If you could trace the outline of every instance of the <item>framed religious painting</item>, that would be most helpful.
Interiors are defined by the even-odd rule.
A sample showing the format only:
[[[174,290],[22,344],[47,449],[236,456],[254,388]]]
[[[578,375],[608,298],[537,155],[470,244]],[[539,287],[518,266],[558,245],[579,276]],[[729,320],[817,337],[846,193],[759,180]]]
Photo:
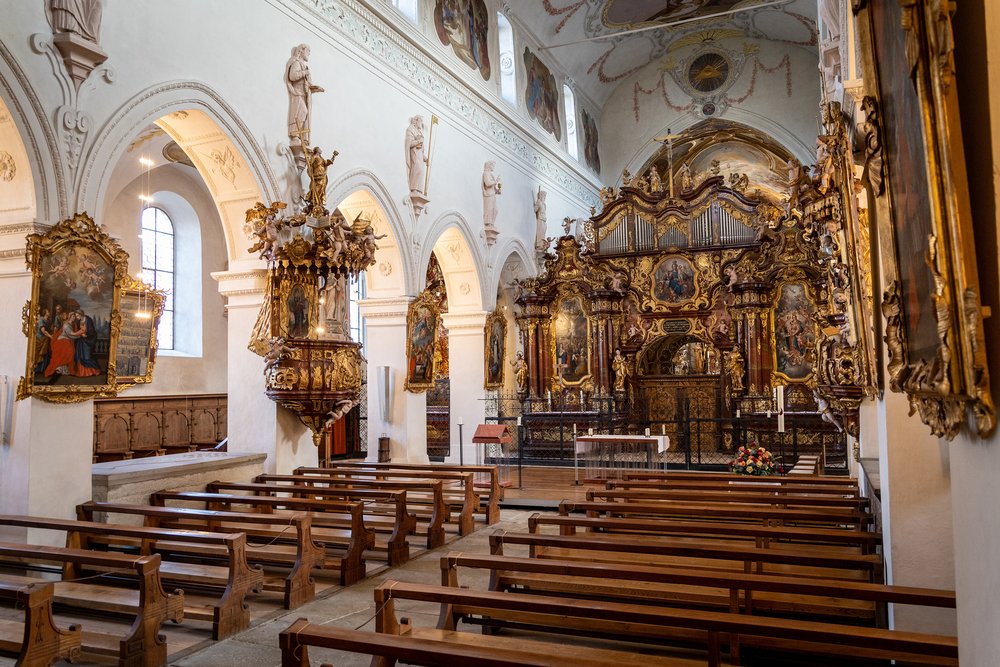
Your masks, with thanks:
[[[563,297],[558,303],[552,316],[552,343],[553,365],[559,386],[579,386],[591,378],[590,339],[588,317],[583,304],[583,297],[574,294]]]
[[[128,254],[86,214],[79,214],[57,224],[44,234],[32,234],[27,237],[26,262],[32,274],[32,295],[22,312],[23,330],[28,339],[26,370],[19,383],[18,399],[33,396],[52,402],[69,403],[117,394],[114,359],[121,326],[120,313],[121,287],[127,275]]]
[[[437,338],[437,327],[439,312],[437,297],[425,289],[417,299],[410,303],[407,316],[406,339],[407,365],[404,387],[406,391],[419,393],[435,387],[435,342]]]
[[[979,435],[986,436],[995,429],[995,411],[990,393],[970,205],[955,84],[951,16],[954,4],[929,0],[855,0],[867,96],[863,102],[867,134],[865,176],[874,199],[887,288],[883,297],[890,389],[907,393],[911,406],[936,435],[951,439],[957,434],[971,409]]]
[[[316,284],[308,273],[286,270],[276,275],[277,285],[276,298],[272,302],[274,322],[279,326],[276,335],[290,339],[316,339],[324,330],[320,314],[320,308]]]
[[[773,331],[772,345],[774,374],[789,383],[800,382],[807,382],[813,379],[817,350],[817,337],[816,308],[806,283],[798,280],[781,283],[777,290],[772,311]]]
[[[496,310],[487,317],[485,325],[485,360],[484,389],[499,389],[503,385],[504,375],[504,368],[507,328],[507,322],[502,311]]]
[[[484,80],[489,80],[491,75],[491,67],[489,55],[489,35],[490,13],[483,0],[436,0],[433,12],[433,17],[435,30],[442,44],[450,45],[456,56],[471,68],[478,70]]]
[[[118,384],[139,384],[151,382],[156,358],[157,344],[157,329],[165,306],[166,296],[164,292],[152,290],[148,285],[126,276],[120,298],[120,331],[114,357],[114,365],[115,377]]]
[[[697,275],[695,267],[689,259],[680,255],[669,255],[661,260],[653,270],[652,283],[652,297],[658,301],[668,304],[678,304],[690,301],[698,294]]]

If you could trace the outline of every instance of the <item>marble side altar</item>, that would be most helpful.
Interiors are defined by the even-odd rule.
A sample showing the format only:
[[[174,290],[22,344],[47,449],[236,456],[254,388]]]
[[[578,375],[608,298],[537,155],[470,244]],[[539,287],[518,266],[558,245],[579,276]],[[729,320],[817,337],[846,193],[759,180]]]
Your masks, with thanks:
[[[92,496],[94,500],[124,503],[147,504],[151,493],[167,489],[203,491],[206,484],[212,481],[248,481],[262,473],[266,453],[236,453],[200,451],[194,452],[93,464],[92,469]],[[119,517],[122,521],[130,518],[123,515]],[[142,517],[130,517],[140,521]]]

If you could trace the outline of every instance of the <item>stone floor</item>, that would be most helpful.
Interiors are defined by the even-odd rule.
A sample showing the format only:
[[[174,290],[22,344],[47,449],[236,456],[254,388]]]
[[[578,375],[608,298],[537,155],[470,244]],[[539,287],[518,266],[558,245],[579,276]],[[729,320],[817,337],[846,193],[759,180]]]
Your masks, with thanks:
[[[170,664],[177,667],[275,667],[281,664],[277,635],[299,617],[314,623],[373,630],[375,609],[373,591],[383,581],[392,579],[409,582],[440,584],[440,557],[453,551],[489,553],[489,535],[499,529],[526,531],[528,511],[502,510],[500,522],[489,527],[481,527],[473,534],[450,542],[436,550],[425,552],[401,566],[383,570],[363,581],[290,611],[286,611],[236,636],[220,642],[208,642],[171,657]],[[413,618],[416,625],[434,626],[437,622],[438,606],[430,603],[399,601],[396,605],[399,614]],[[371,657],[314,649],[309,652],[313,665],[329,662],[340,667],[368,666]],[[486,571],[464,571],[462,584],[481,590],[486,588],[488,576]]]

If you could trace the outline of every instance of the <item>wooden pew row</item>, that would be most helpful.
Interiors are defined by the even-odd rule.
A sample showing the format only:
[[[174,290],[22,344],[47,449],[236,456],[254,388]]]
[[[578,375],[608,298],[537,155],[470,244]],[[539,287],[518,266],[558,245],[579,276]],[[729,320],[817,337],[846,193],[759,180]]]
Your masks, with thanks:
[[[955,591],[892,586],[851,581],[807,580],[799,578],[702,570],[682,570],[646,565],[607,564],[452,552],[440,559],[443,586],[459,587],[458,567],[490,571],[489,590],[564,596],[576,599],[599,599],[660,605],[715,609],[733,613],[794,614],[846,622],[857,620],[875,622],[885,605],[890,603],[948,608],[956,608]]]
[[[616,518],[542,514],[536,513],[528,518],[529,533],[542,533],[541,526],[553,526],[559,528],[559,534],[574,535],[579,530],[611,534],[617,533],[639,535],[643,534],[704,539],[719,542],[745,542],[761,548],[816,545],[822,548],[834,548],[865,554],[873,554],[882,541],[881,533],[827,528],[786,526],[770,526],[753,523],[742,524],[707,521],[683,521],[652,518]]]
[[[606,480],[605,487],[610,490],[665,490],[732,491],[763,492],[776,494],[827,495],[834,497],[844,497],[859,496],[858,488],[833,485],[817,485],[809,484],[806,478],[794,478],[795,483],[780,483],[770,484],[758,482],[745,483],[741,480],[721,481],[689,479],[679,480],[668,479]]]
[[[340,492],[362,490],[407,491],[407,511],[415,516],[418,523],[417,534],[426,534],[428,550],[444,544],[446,539],[445,525],[450,519],[449,509],[444,499],[443,484],[440,480],[412,481],[384,481],[365,479],[346,479],[318,476],[264,474],[256,477],[254,484],[261,484],[260,491],[276,491],[267,487],[277,487],[295,497],[337,497]],[[218,486],[219,490],[227,487]]]
[[[799,457],[794,466],[787,473],[788,476],[813,476],[821,474],[820,455],[804,455]]]
[[[505,488],[500,483],[498,467],[494,465],[468,465],[397,463],[380,463],[357,461],[333,461],[326,468],[341,469],[391,469],[407,471],[437,471],[467,473],[472,473],[477,476],[477,480],[484,478],[489,481],[484,482],[476,481],[474,486],[478,489],[484,489],[486,493],[484,506],[480,508],[485,516],[486,524],[491,525],[499,521],[499,502],[504,499]],[[295,474],[311,474],[324,468],[301,467],[295,470]]]
[[[857,489],[858,483],[856,478],[845,476],[831,476],[819,475],[808,480],[792,478],[785,476],[763,476],[743,475],[734,473],[716,472],[674,471],[653,471],[626,471],[623,476],[627,480],[654,480],[667,479],[681,481],[693,480],[698,481],[731,481],[749,484],[760,483],[771,485],[780,484],[792,484],[807,483],[812,485],[852,487]]]
[[[364,479],[383,481],[417,481],[438,480],[442,481],[444,499],[447,507],[457,509],[457,520],[460,537],[470,534],[475,530],[474,521],[475,514],[480,512],[480,503],[474,487],[474,477],[473,473],[415,470],[379,469],[354,469],[314,468],[315,472],[296,476],[307,477],[341,479],[354,481]]]
[[[708,505],[698,505],[681,502],[637,503],[593,502],[580,502],[562,501],[559,508],[559,514],[585,513],[589,516],[645,516],[668,517],[736,523],[760,522],[764,525],[810,525],[851,527],[856,530],[865,530],[873,524],[873,518],[869,513],[851,509],[831,508],[779,508]]]
[[[630,490],[617,490],[587,489],[586,500],[591,502],[597,500],[606,502],[659,501],[685,502],[698,505],[711,504],[738,504],[742,506],[803,507],[821,507],[848,508],[860,511],[868,511],[870,499],[857,497],[848,498],[825,495],[793,494],[788,493],[777,495],[765,492],[698,490],[660,490],[656,489]]]
[[[661,608],[617,602],[573,600],[549,596],[519,595],[489,591],[477,592],[462,589],[387,581],[375,589],[376,625],[378,632],[446,641],[462,622],[493,628],[506,626],[558,634],[583,635],[636,644],[641,647],[697,644],[707,647],[707,663],[712,666],[722,664],[722,648],[728,646],[733,664],[739,664],[739,652],[749,648],[770,653],[790,653],[795,656],[818,655],[837,659],[839,664],[850,664],[852,660],[899,660],[916,665],[958,665],[958,645],[955,637],[835,624],[688,609]],[[437,629],[417,628],[407,621],[396,618],[395,603],[398,599],[441,604],[441,613]],[[554,653],[563,651],[565,644],[551,644],[547,651]],[[515,636],[507,645],[517,646],[524,640]]]
[[[132,617],[131,626],[123,637],[105,632],[82,631],[80,647],[83,654],[116,658],[120,666],[156,667],[166,664],[167,650],[165,639],[159,632],[160,626],[167,621],[180,622],[183,618],[184,595],[179,591],[169,595],[162,587],[159,570],[161,560],[159,555],[139,556],[51,546],[0,543],[0,562],[6,570],[30,570],[55,564],[63,569],[63,581],[53,583],[54,591],[52,599],[55,603],[109,613],[120,613]],[[70,581],[81,577],[92,567],[132,575],[137,583],[137,590],[120,588],[110,585],[110,580],[91,579],[86,583]],[[4,572],[0,577],[5,581],[23,584],[43,581],[37,576]]]
[[[407,490],[349,489],[338,489],[327,487],[320,498],[314,487],[307,487],[301,492],[278,484],[214,481],[206,485],[206,492],[226,494],[251,494],[255,496],[283,499],[354,501],[363,503],[365,511],[363,519],[366,526],[385,536],[385,542],[390,566],[400,564],[412,557],[411,546],[407,538],[418,533],[417,515],[408,510]],[[287,507],[294,509],[293,504]]]
[[[514,641],[504,637],[494,637],[463,632],[439,631],[439,639],[368,632],[325,625],[310,624],[306,619],[299,619],[278,635],[282,658],[281,667],[310,667],[309,646],[373,656],[372,665],[391,665],[397,663],[438,667],[466,667],[473,665],[488,667],[606,667],[611,664],[626,667],[696,667],[705,665],[706,661],[635,654],[622,651],[567,645],[560,645],[557,652],[548,643],[520,638]]]
[[[78,507],[84,518],[91,518],[95,512],[143,516],[146,526],[217,532],[244,532],[247,537],[247,560],[250,564],[283,568],[291,570],[281,583],[274,585],[265,580],[264,590],[283,591],[284,608],[292,609],[315,598],[315,584],[312,579],[313,569],[326,569],[339,572],[342,586],[364,578],[363,550],[359,548],[351,561],[344,554],[332,555],[312,540],[311,517],[303,514],[287,515],[273,515],[162,507],[91,501]],[[214,563],[226,557],[225,550],[215,545],[200,544],[184,541],[162,541],[156,546],[160,552]],[[252,540],[264,540],[256,544]]]
[[[873,582],[881,572],[882,563],[879,556],[833,552],[829,553],[814,549],[773,549],[739,545],[694,544],[666,536],[588,533],[584,535],[554,535],[538,533],[498,533],[490,535],[491,553],[502,556],[505,544],[528,546],[530,557],[592,562],[638,564],[691,569],[706,569],[810,578],[840,579]]]
[[[308,514],[312,519],[312,532],[314,540],[327,546],[334,545],[345,551],[349,551],[355,541],[361,539],[365,552],[372,552],[392,566],[403,563],[409,559],[409,546],[406,538],[408,531],[405,513],[398,517],[402,524],[386,521],[384,516],[374,516],[367,514],[363,503],[357,502],[309,498],[282,498],[236,494],[171,491],[159,491],[150,496],[151,505],[167,506],[168,501],[182,502],[188,504],[200,504],[209,510],[235,511],[250,511],[278,516],[299,513]],[[389,534],[389,540],[381,539],[380,534]],[[236,510],[234,506],[243,506],[244,509]],[[373,520],[380,530],[374,528]]]
[[[13,515],[0,515],[0,525],[32,528],[65,532],[67,547],[87,549],[131,549],[142,555],[154,555],[159,541],[172,542],[182,541],[222,547],[226,553],[221,565],[203,565],[186,562],[173,562],[165,559],[160,562],[160,577],[162,581],[188,588],[211,589],[220,593],[218,600],[206,606],[193,606],[188,599],[184,603],[184,619],[211,622],[212,638],[217,641],[250,627],[250,614],[246,598],[252,592],[261,592],[264,581],[263,571],[248,566],[246,558],[246,535],[242,533],[220,533],[165,529],[79,520],[69,520]],[[129,608],[124,600],[118,600],[116,604],[119,611]],[[90,514],[84,509],[80,515]]]
[[[79,658],[81,647],[81,629],[79,625],[71,625],[66,629],[56,627],[52,609],[54,585],[47,582],[23,583],[4,581],[0,574],[0,601],[6,606],[15,606],[23,611],[23,620],[19,622],[14,620],[0,620],[0,656],[16,658],[16,665],[26,667],[47,667],[57,661],[62,660],[73,662]]]

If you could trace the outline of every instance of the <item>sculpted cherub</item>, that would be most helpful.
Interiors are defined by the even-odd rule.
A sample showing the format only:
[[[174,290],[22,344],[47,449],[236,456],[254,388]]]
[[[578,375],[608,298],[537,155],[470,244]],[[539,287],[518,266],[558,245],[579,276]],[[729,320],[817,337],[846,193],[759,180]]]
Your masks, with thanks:
[[[271,348],[264,357],[265,363],[264,371],[265,375],[282,361],[291,357],[297,348],[288,345],[285,337],[278,337],[273,342]]]

